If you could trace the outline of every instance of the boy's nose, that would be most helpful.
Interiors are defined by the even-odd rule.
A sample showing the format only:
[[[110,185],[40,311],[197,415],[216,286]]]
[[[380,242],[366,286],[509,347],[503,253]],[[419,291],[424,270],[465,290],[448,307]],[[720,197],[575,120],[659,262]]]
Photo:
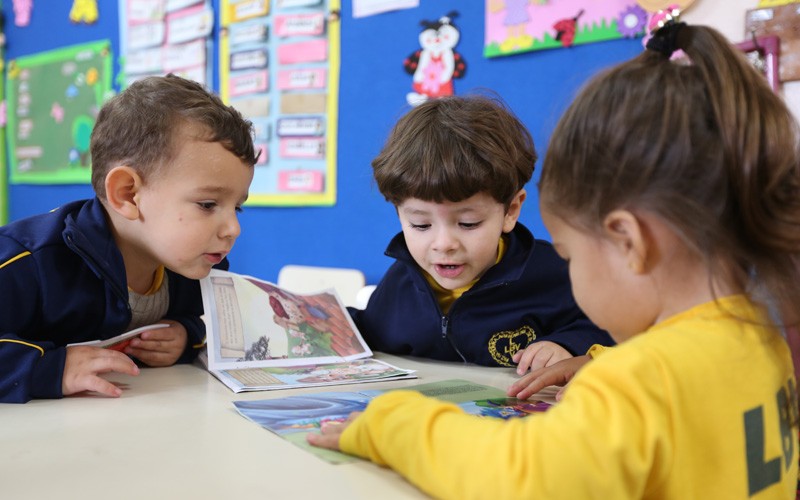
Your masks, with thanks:
[[[221,233],[220,235],[223,239],[227,238],[236,239],[241,234],[241,229],[238,218],[235,214],[227,220],[226,220],[221,229]]]
[[[458,246],[458,241],[448,229],[443,228],[438,231],[437,232],[432,246],[435,251],[444,252],[450,251],[454,249]]]

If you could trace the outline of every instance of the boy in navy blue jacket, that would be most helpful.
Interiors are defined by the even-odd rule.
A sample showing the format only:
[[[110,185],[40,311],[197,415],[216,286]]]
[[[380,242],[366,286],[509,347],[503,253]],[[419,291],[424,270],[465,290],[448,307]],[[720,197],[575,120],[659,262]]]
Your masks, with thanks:
[[[140,80],[102,106],[91,137],[93,199],[69,203],[52,212],[20,220],[0,229],[0,402],[25,402],[34,398],[57,398],[89,390],[116,398],[122,390],[98,375],[109,371],[137,375],[139,369],[130,356],[151,367],[191,361],[204,343],[205,329],[200,317],[203,311],[198,279],[205,277],[213,266],[227,267],[226,257],[240,232],[237,213],[247,196],[256,158],[251,137],[251,123],[194,82],[170,75]],[[154,322],[168,323],[167,328],[144,332],[122,351],[67,344],[107,338]]]
[[[381,153],[372,163],[376,183],[383,196],[396,207],[402,230],[389,244],[385,255],[396,259],[371,296],[365,310],[350,309],[351,315],[369,345],[377,351],[494,366],[516,366],[519,374],[585,353],[594,344],[613,345],[609,334],[595,326],[578,308],[571,293],[567,267],[548,242],[537,239],[517,220],[526,196],[524,185],[531,179],[536,158],[533,140],[523,124],[497,100],[482,96],[462,97],[453,96],[429,101],[408,112],[394,127]]]

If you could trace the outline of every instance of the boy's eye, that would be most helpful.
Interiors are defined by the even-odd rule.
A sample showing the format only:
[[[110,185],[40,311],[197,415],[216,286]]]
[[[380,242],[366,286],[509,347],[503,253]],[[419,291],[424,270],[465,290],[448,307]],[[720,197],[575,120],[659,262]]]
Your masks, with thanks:
[[[423,231],[429,229],[431,225],[429,224],[416,224],[410,223],[410,227],[416,230]]]
[[[468,229],[472,229],[476,228],[480,226],[481,222],[469,222],[471,223],[466,222],[462,222],[458,224],[463,228]]]
[[[237,213],[242,213],[244,210],[242,206],[237,206],[236,205],[235,210]]]
[[[210,201],[204,201],[202,202],[197,202],[197,204],[201,209],[206,210],[213,210],[216,206],[216,202]]]

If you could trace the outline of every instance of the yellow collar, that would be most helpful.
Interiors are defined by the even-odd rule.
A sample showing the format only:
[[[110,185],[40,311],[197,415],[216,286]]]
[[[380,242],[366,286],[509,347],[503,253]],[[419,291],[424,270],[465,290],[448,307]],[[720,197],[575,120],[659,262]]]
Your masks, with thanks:
[[[165,271],[164,265],[157,268],[151,287],[142,295],[151,295],[157,292],[161,287],[163,282]],[[129,291],[132,291],[129,286]]]

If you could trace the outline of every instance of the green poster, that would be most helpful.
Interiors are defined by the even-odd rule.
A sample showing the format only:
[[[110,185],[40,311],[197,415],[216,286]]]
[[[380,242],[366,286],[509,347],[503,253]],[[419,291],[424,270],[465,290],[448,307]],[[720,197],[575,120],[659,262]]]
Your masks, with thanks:
[[[89,183],[90,179],[90,163],[89,144],[91,132],[100,108],[105,100],[111,95],[112,59],[109,40],[71,46],[9,61],[7,75],[8,139],[11,183],[48,184]]]

